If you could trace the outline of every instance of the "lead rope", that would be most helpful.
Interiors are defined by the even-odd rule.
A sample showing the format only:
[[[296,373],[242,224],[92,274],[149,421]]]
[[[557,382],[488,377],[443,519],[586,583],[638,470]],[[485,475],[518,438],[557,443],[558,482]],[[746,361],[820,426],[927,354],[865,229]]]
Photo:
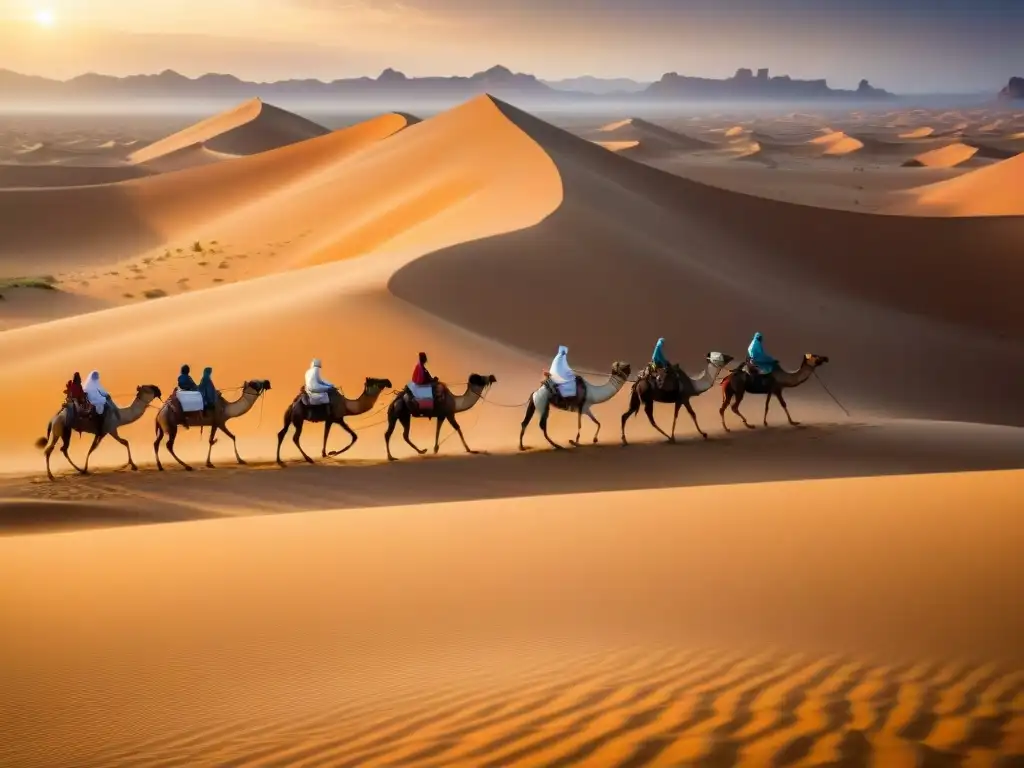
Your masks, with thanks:
[[[852,418],[852,417],[849,411],[829,389],[822,379],[818,376],[818,372],[814,368],[813,374],[825,391],[831,398],[843,411],[848,418]]]

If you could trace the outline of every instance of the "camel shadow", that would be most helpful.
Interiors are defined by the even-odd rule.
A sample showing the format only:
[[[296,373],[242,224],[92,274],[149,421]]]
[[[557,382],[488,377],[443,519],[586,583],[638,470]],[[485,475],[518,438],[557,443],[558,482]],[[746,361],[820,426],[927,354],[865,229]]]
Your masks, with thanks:
[[[624,447],[616,441],[559,451],[541,449],[523,453],[497,452],[472,456],[423,456],[392,463],[375,460],[344,460],[279,468],[270,461],[189,474],[187,481],[169,481],[172,474],[149,471],[134,473],[103,472],[54,484],[23,480],[7,485],[3,495],[15,500],[34,497],[54,501],[113,502],[118,509],[174,504],[166,514],[105,514],[93,517],[90,525],[112,525],[208,518],[230,508],[233,514],[258,514],[410,505],[553,495],[855,477],[1024,469],[1024,432],[1010,428],[919,422],[891,422],[874,424],[838,423],[762,429],[719,435],[708,441],[685,439],[675,444],[639,443]],[[8,515],[1,512],[10,502],[0,502],[0,531],[17,532],[25,529],[25,514]],[[73,510],[62,511],[75,528]]]

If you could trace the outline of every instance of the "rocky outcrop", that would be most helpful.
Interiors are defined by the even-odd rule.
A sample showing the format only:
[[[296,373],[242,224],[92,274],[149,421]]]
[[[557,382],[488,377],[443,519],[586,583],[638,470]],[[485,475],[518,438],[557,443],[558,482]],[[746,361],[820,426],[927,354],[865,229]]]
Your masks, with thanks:
[[[842,97],[862,99],[873,99],[888,98],[893,94],[871,86],[867,80],[862,80],[856,91],[829,88],[826,79],[796,80],[786,75],[770,77],[767,68],[758,69],[756,76],[750,68],[739,68],[731,79],[714,79],[683,76],[674,72],[668,73],[646,90],[646,95],[661,98],[797,100]]]
[[[1006,100],[1024,100],[1024,78],[1020,77],[1011,77],[1007,85],[999,92],[999,98]]]

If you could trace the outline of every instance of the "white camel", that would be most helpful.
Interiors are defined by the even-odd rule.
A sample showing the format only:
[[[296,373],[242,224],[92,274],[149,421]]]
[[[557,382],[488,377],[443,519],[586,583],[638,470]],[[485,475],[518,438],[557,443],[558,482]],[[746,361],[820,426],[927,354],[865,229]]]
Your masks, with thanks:
[[[620,391],[630,376],[631,367],[628,363],[614,362],[608,382],[601,385],[592,384],[577,376],[577,396],[572,398],[554,397],[553,387],[546,382],[534,392],[529,401],[521,427],[519,448],[524,451],[523,436],[535,412],[539,412],[539,425],[545,438],[555,449],[563,449],[547,433],[547,421],[551,407],[564,411],[578,412],[578,426],[575,440],[569,442],[578,447],[581,433],[583,415],[587,415],[597,428],[592,442],[597,443],[601,425],[592,412],[592,406],[608,401]]]

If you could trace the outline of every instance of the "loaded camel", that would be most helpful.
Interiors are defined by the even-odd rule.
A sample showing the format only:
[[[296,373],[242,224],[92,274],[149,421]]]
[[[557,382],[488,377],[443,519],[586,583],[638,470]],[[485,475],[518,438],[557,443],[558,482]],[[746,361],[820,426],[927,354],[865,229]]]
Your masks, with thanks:
[[[580,376],[576,377],[576,397],[565,398],[558,394],[557,386],[548,377],[533,394],[527,404],[526,412],[521,427],[519,446],[520,451],[527,450],[523,442],[525,432],[535,412],[540,412],[539,425],[545,438],[556,449],[563,448],[553,441],[547,431],[547,421],[551,407],[565,411],[578,413],[578,426],[575,440],[569,442],[578,447],[582,425],[582,416],[586,414],[597,427],[592,443],[597,443],[601,425],[592,412],[592,406],[608,401],[620,391],[630,376],[631,370],[629,363],[614,362],[609,379],[605,384],[597,385],[588,383]]]
[[[444,383],[435,381],[433,385],[433,407],[429,410],[423,410],[408,390],[398,393],[390,405],[387,412],[388,425],[385,436],[388,461],[396,461],[390,451],[390,439],[398,422],[403,425],[403,438],[418,454],[423,455],[427,451],[418,448],[411,440],[409,435],[412,418],[437,418],[437,423],[433,453],[437,454],[440,446],[439,437],[442,426],[445,420],[454,428],[467,452],[472,454],[477,452],[470,449],[455,418],[455,414],[469,410],[479,401],[486,389],[498,381],[494,375],[485,376],[473,373],[469,376],[467,390],[461,395],[453,394]]]
[[[345,422],[346,416],[354,416],[366,413],[372,409],[383,391],[392,388],[392,382],[388,379],[366,377],[362,394],[355,400],[348,399],[336,389],[330,389],[328,403],[320,405],[310,405],[304,387],[288,407],[284,415],[284,426],[278,434],[277,463],[283,466],[281,458],[281,447],[290,427],[294,427],[293,441],[306,462],[314,463],[313,459],[305,453],[300,443],[304,422],[325,422],[321,457],[335,456],[344,453],[352,447],[358,438],[356,433]],[[328,453],[326,448],[330,430],[336,422],[350,435],[350,443],[343,449]]]
[[[710,352],[706,354],[707,367],[698,377],[692,378],[676,364],[658,374],[643,375],[633,385],[628,409],[621,417],[622,435],[622,445],[628,445],[625,430],[628,419],[638,413],[642,404],[648,419],[653,427],[671,442],[675,442],[675,429],[680,408],[685,407],[701,437],[707,440],[708,436],[700,427],[695,413],[690,403],[690,399],[708,391],[714,384],[720,370],[733,360],[732,356],[718,352]],[[674,404],[674,411],[671,431],[667,434],[656,423],[654,417],[654,403]]]
[[[180,459],[174,452],[174,444],[180,427],[210,427],[209,448],[206,463],[207,468],[213,468],[211,456],[217,430],[223,431],[232,440],[236,459],[239,464],[246,464],[238,454],[236,437],[226,426],[228,421],[241,416],[251,410],[259,397],[271,388],[270,380],[249,380],[242,385],[242,393],[237,400],[228,402],[218,391],[217,400],[213,408],[208,411],[185,412],[179,407],[172,406],[170,399],[161,407],[156,416],[155,427],[156,436],[154,446],[158,471],[164,471],[158,453],[165,433],[167,437],[167,448],[173,458],[187,471],[194,469]]]
[[[132,458],[129,442],[118,434],[118,428],[138,421],[154,399],[162,399],[160,388],[154,385],[139,385],[133,403],[125,408],[116,407],[110,399],[101,417],[84,412],[78,406],[67,404],[49,421],[46,437],[36,440],[36,447],[45,450],[46,468],[49,479],[54,479],[50,466],[50,457],[58,439],[62,440],[61,452],[72,467],[81,474],[87,475],[89,458],[107,434],[125,447],[128,453],[128,466],[135,472],[138,468]],[[68,452],[72,431],[94,435],[83,468],[79,468],[70,458]]]
[[[799,422],[793,421],[782,393],[783,389],[796,387],[807,381],[817,368],[829,361],[829,357],[812,354],[805,354],[799,369],[794,372],[786,371],[778,364],[770,374],[751,374],[744,365],[730,372],[722,381],[723,400],[720,410],[723,428],[730,431],[725,421],[725,411],[735,397],[731,409],[743,422],[744,426],[750,429],[754,428],[738,410],[745,394],[759,394],[766,395],[764,418],[764,426],[768,426],[767,417],[771,400],[773,396],[780,401],[791,426],[799,426]]]

